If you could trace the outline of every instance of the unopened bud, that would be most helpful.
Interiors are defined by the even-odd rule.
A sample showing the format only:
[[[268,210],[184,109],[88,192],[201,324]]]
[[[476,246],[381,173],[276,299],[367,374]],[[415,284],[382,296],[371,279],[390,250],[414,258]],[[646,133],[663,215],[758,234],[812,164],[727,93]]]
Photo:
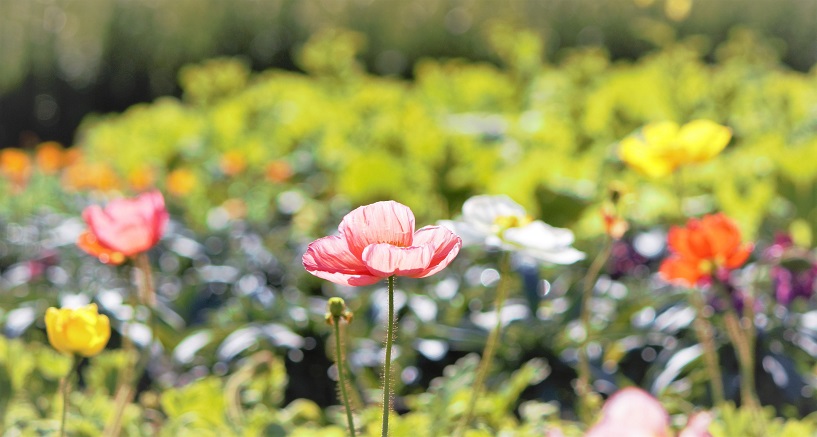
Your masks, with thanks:
[[[328,304],[328,308],[329,312],[332,316],[336,318],[340,317],[344,317],[346,312],[346,308],[345,301],[341,298],[337,297],[329,298]]]

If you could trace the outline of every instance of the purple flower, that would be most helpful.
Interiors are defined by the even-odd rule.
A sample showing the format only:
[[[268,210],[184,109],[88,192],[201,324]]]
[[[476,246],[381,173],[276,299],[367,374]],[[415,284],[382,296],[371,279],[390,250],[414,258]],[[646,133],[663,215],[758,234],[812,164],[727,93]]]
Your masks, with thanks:
[[[794,244],[790,236],[786,234],[777,234],[774,243],[764,251],[764,258],[772,264],[770,274],[776,299],[781,305],[788,306],[798,297],[809,299],[814,293],[815,280],[817,280],[817,265],[811,252]]]

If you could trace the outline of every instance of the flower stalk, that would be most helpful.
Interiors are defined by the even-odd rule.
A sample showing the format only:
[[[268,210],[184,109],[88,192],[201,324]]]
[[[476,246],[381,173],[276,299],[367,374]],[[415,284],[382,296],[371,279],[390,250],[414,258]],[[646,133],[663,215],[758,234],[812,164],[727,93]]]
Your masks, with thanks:
[[[596,281],[603,267],[611,254],[612,244],[611,238],[606,238],[602,249],[591,264],[583,281],[583,290],[581,302],[580,322],[584,331],[584,337],[581,342],[578,353],[578,378],[576,389],[580,404],[580,410],[587,420],[591,420],[589,412],[591,406],[590,394],[592,393],[591,378],[591,370],[589,360],[588,348],[590,341],[592,329],[591,322],[590,300],[592,297]]]
[[[701,294],[696,290],[692,290],[691,294],[691,300],[696,311],[696,316],[693,322],[693,327],[703,350],[703,357],[706,369],[709,376],[709,383],[714,405],[722,405],[725,401],[723,382],[714,334],[714,329],[706,314],[706,310]]]
[[[341,338],[341,320],[345,320],[347,323],[351,322],[353,316],[351,312],[346,311],[345,303],[342,298],[331,298],[328,303],[329,311],[326,315],[327,322],[332,326],[335,339],[335,363],[338,373],[338,381],[340,389],[341,399],[345,409],[349,432],[351,437],[355,437],[356,435],[351,406],[347,392],[347,384],[345,374],[346,369]]]
[[[111,417],[111,421],[106,425],[103,435],[108,436],[118,436],[121,431],[122,417],[127,406],[132,402],[136,392],[136,385],[149,360],[151,349],[149,344],[141,354],[137,353],[136,358],[132,358],[135,348],[127,333],[127,329],[123,329],[123,345],[130,358],[129,363],[123,373],[122,382],[117,390],[114,402],[114,413]],[[156,338],[155,307],[156,301],[152,270],[146,253],[140,253],[133,257],[133,263],[138,271],[136,282],[137,282],[138,299],[139,303],[146,306],[149,310],[148,315],[151,334],[151,341]]]
[[[488,372],[492,365],[502,328],[502,310],[506,299],[509,286],[510,266],[510,254],[507,252],[503,252],[500,263],[500,280],[498,285],[495,303],[496,319],[496,323],[490,333],[485,345],[480,362],[478,366],[473,388],[465,414],[458,426],[455,435],[460,436],[468,426],[473,418],[474,413],[478,399],[483,389]]]
[[[723,292],[724,298],[728,303],[724,316],[724,324],[728,335],[733,345],[739,366],[740,378],[741,402],[756,414],[760,407],[755,390],[754,367],[754,346],[755,336],[753,299],[749,292],[745,294],[743,305],[743,319],[739,316],[734,302],[729,293]],[[725,291],[724,286],[720,289]]]
[[[393,275],[388,277],[388,310],[387,333],[385,354],[385,363],[383,381],[383,415],[381,436],[386,437],[389,435],[388,428],[389,416],[392,398],[391,393],[391,358],[392,346],[394,339],[396,327],[394,317],[394,286],[395,276]]]
[[[70,379],[78,370],[81,360],[76,355],[72,355],[72,364],[68,374],[63,377],[61,381],[61,391],[63,403],[61,418],[60,432],[59,436],[64,437],[65,435],[67,412],[69,405],[70,383]]]

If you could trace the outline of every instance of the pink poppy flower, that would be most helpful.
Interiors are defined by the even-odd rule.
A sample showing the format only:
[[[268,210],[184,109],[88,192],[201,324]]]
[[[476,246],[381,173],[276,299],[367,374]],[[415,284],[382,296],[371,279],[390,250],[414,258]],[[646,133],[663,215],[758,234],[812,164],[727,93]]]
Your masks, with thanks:
[[[83,212],[83,217],[98,246],[106,251],[90,251],[85,243],[79,246],[94,256],[99,256],[101,252],[109,252],[118,253],[125,256],[132,256],[150,249],[160,240],[169,218],[162,194],[156,190],[138,196],[132,199],[118,199],[110,202],[103,208],[97,205],[88,206]]]
[[[602,419],[588,431],[585,437],[670,437],[670,419],[667,412],[658,400],[642,389],[630,387],[618,391],[606,401],[602,411]],[[712,417],[707,413],[702,413],[692,417],[687,426],[680,435],[684,437],[711,437],[707,430]]]
[[[319,239],[310,244],[302,259],[305,269],[311,274],[341,285],[358,286],[370,285],[393,275],[420,278],[431,276],[446,267],[457,256],[462,244],[461,239],[448,229],[438,226],[427,226],[415,231],[415,219],[411,210],[406,206],[393,201],[383,201],[357,208],[346,215],[339,226],[340,234]]]

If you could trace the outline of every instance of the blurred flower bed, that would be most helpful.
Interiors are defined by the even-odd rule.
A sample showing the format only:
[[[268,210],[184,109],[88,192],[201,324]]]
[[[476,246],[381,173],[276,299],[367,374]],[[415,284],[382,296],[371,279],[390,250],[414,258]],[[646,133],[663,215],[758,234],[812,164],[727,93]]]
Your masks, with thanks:
[[[757,334],[754,375],[768,435],[815,435],[814,360],[817,355],[817,314],[813,300],[817,159],[817,77],[782,67],[767,42],[739,31],[707,61],[699,39],[689,38],[632,62],[612,61],[598,49],[574,49],[552,65],[541,60],[543,42],[533,33],[497,24],[486,41],[503,61],[502,67],[459,60],[423,60],[411,81],[368,75],[356,60],[365,43],[358,33],[336,29],[315,35],[300,53],[301,74],[272,70],[254,74],[240,59],[217,59],[184,68],[178,78],[185,96],[134,106],[123,113],[86,118],[71,148],[48,142],[32,150],[0,150],[0,322],[0,424],[17,435],[37,435],[58,430],[58,380],[70,371],[70,361],[46,346],[46,308],[96,303],[113,328],[107,350],[80,366],[80,389],[72,393],[71,435],[99,435],[113,411],[112,401],[127,358],[125,342],[149,350],[151,358],[121,425],[126,435],[345,435],[343,415],[337,404],[325,314],[328,297],[342,296],[355,315],[348,327],[348,367],[362,429],[374,436],[379,430],[378,398],[386,315],[384,284],[355,288],[326,283],[305,272],[300,260],[310,241],[331,233],[345,214],[359,205],[392,198],[410,207],[422,224],[458,217],[467,198],[484,193],[505,193],[521,204],[532,218],[572,230],[587,260],[570,265],[541,265],[522,251],[512,259],[510,272],[500,272],[500,250],[463,250],[447,269],[430,278],[398,282],[395,296],[399,325],[397,340],[393,435],[447,435],[464,413],[477,366],[477,357],[498,317],[492,302],[502,275],[512,291],[502,311],[503,337],[476,412],[480,426],[465,435],[547,435],[557,429],[568,436],[584,432],[573,384],[583,344],[591,365],[593,391],[606,396],[630,384],[658,393],[677,430],[696,409],[713,407],[688,290],[659,280],[659,263],[668,255],[667,232],[692,217],[721,212],[736,221],[742,239],[755,243],[749,262],[732,265],[721,280],[738,306],[750,295]],[[171,221],[158,245],[149,252],[158,299],[151,310],[137,299],[138,268],[104,264],[78,249],[84,207],[154,188],[164,193]],[[671,133],[700,118],[728,126],[732,136],[722,153],[651,177],[628,168],[618,155],[628,142],[651,143],[651,122],[676,122]],[[718,407],[710,431],[715,436],[753,435],[756,413],[727,405]],[[740,363],[724,332],[717,339],[726,400],[740,401]],[[616,236],[589,301],[591,334],[581,322],[583,277],[610,236]],[[717,319],[731,302],[709,293],[707,305]],[[725,261],[698,254],[695,263]],[[615,201],[616,218],[607,208]]]

